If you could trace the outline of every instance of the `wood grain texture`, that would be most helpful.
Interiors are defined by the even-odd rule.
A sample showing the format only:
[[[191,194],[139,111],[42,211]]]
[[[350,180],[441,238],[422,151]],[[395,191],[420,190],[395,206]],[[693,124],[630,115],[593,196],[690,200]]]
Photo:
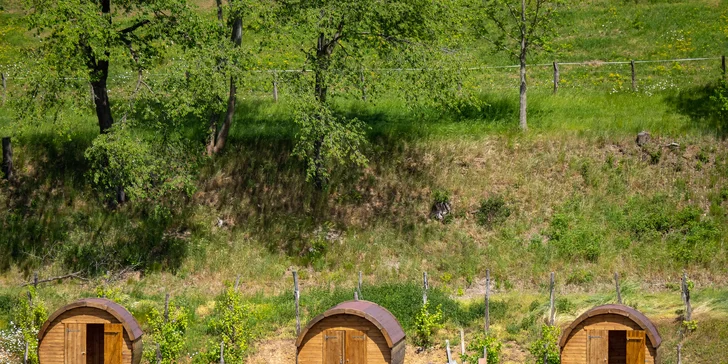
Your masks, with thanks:
[[[345,349],[345,342],[346,332],[342,330],[327,330],[322,334],[324,335],[323,340],[323,364],[343,364]]]
[[[609,351],[608,340],[609,330],[587,330],[587,364],[608,364],[608,357]]]
[[[65,354],[64,364],[86,364],[86,325],[82,324],[70,323],[65,325],[64,324],[65,334],[65,340],[63,350]]]
[[[379,329],[367,320],[357,316],[341,315],[334,315],[326,318],[320,321],[314,326],[309,328],[298,349],[298,364],[323,364],[324,337],[327,330],[342,331],[347,332],[351,331],[358,332],[365,332],[367,337],[366,346],[367,364],[402,364],[404,357],[404,340],[394,347],[398,349],[398,361],[394,361],[386,340]],[[399,350],[401,347],[401,354]]]
[[[368,337],[365,331],[351,329],[346,331],[346,340],[345,347],[346,355],[345,364],[367,364],[367,351]]]
[[[627,331],[627,343],[626,360],[627,364],[644,364],[646,355],[645,354],[645,346],[646,336],[644,331],[636,330]]]

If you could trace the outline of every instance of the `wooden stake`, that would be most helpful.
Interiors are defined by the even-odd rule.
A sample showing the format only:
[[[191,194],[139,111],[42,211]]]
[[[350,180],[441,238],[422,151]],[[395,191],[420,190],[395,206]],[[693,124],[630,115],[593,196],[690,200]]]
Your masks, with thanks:
[[[237,275],[234,287],[234,291],[237,292],[239,287],[240,279],[241,278],[240,275]]]
[[[38,277],[38,271],[34,272],[34,276],[33,283],[34,289],[38,289],[37,288],[39,282]]]
[[[427,304],[427,292],[429,287],[428,284],[427,272],[423,272],[423,284],[424,288],[423,293],[423,305],[426,304]]]
[[[691,321],[692,311],[690,300],[690,291],[688,285],[687,275],[686,272],[683,272],[682,285],[683,294],[683,298],[685,306],[685,321]]]
[[[1,168],[4,176],[3,178],[11,181],[14,179],[13,158],[13,154],[11,141],[11,137],[2,137],[2,164]]]
[[[225,364],[224,357],[224,341],[221,341],[220,346],[220,364]]]
[[[551,271],[550,278],[550,311],[549,326],[553,326],[555,322],[555,295],[554,291],[555,287],[555,273]]]
[[[617,299],[618,304],[623,304],[622,298],[621,295],[621,291],[619,281],[619,275],[616,271],[614,274],[615,283],[616,287],[616,291]]]
[[[636,80],[635,61],[633,60],[630,62],[631,66],[631,75],[632,87],[632,91],[635,92],[637,90],[636,85]]]
[[[682,364],[682,357],[681,355],[682,343],[679,343],[677,346],[677,364]]]
[[[168,293],[165,294],[164,314],[164,322],[165,324],[169,322],[169,306],[170,294]]]
[[[724,54],[721,58],[722,66],[722,73],[725,78],[726,72],[726,58]]]
[[[300,297],[298,279],[298,275],[296,271],[293,271],[294,289],[295,308],[296,320],[296,334],[300,336],[300,331],[301,329],[300,324],[300,320],[299,301]]]
[[[362,299],[364,299],[362,292],[362,273],[363,272],[359,271],[358,276],[358,287],[359,297]]]
[[[555,61],[553,62],[554,76],[554,88],[553,93],[556,94],[558,90],[560,79],[559,67],[557,62]]]
[[[25,344],[24,360],[23,363],[25,364],[29,364],[29,344],[27,340],[26,339]]]
[[[159,343],[157,343],[156,346],[156,356],[157,364],[161,364],[163,359],[162,356],[161,349]]]
[[[460,330],[460,337],[461,351],[461,355],[464,355],[465,353],[465,346],[464,331],[461,327]]]
[[[277,103],[279,98],[278,97],[278,76],[276,71],[274,71],[273,89],[273,93],[274,101],[275,102]]]
[[[488,268],[486,271],[486,275],[485,300],[485,329],[486,335],[489,331],[490,322],[489,311],[490,288],[490,272]]]
[[[354,291],[354,300],[357,301],[359,300],[358,292],[356,291]]]
[[[487,346],[488,345],[486,345],[483,350],[483,364],[487,364],[488,363]]]
[[[449,340],[446,340],[446,348],[447,360],[448,364],[452,364],[451,350],[450,349]]]

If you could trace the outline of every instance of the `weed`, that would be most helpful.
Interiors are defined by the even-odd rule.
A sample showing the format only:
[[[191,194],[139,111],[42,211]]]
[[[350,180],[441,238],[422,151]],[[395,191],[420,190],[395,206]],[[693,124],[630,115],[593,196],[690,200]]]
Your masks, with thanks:
[[[438,305],[433,312],[430,312],[429,307],[429,301],[428,303],[423,304],[414,321],[415,338],[415,344],[421,347],[428,348],[433,344],[434,336],[438,329],[442,328],[443,317],[442,312],[442,306]]]
[[[504,199],[501,195],[493,195],[486,199],[482,200],[479,207],[475,213],[478,225],[491,229],[494,225],[502,223],[511,215],[511,208],[506,203]]]
[[[496,364],[500,363],[500,360],[502,348],[502,344],[494,335],[479,333],[467,343],[467,350],[473,354],[470,355],[462,354],[460,358],[462,362],[477,363],[479,358],[481,358],[484,352],[487,354],[487,362]]]

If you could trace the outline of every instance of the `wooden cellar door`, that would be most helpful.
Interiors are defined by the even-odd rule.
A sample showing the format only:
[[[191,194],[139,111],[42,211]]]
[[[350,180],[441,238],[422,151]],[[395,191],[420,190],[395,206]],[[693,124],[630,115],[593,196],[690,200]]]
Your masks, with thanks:
[[[608,364],[608,338],[609,332],[606,330],[587,330],[587,364]]]
[[[104,324],[104,364],[122,364],[123,331],[123,327],[122,324]]]
[[[367,364],[367,334],[363,331],[353,329],[346,331],[346,342],[345,346],[346,352],[346,364]]]
[[[64,346],[65,364],[86,364],[86,324],[70,323],[65,323],[65,335]]]
[[[645,335],[645,331],[636,330],[632,331],[627,331],[627,364],[644,364],[645,362],[646,340]]]
[[[323,344],[323,364],[344,364],[345,344],[345,331],[341,330],[325,330],[323,334],[324,343]]]

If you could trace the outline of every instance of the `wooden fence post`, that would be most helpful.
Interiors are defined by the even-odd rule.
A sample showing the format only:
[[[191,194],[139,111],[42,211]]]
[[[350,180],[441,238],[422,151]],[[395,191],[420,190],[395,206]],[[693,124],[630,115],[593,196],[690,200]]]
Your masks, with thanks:
[[[423,305],[426,304],[427,304],[427,292],[429,287],[428,285],[428,281],[427,272],[423,272],[423,288],[424,286],[423,293]]]
[[[358,292],[355,289],[354,294],[354,300],[357,301],[359,300]]]
[[[631,66],[631,75],[632,87],[632,91],[635,92],[637,90],[636,85],[636,80],[635,61],[633,60],[630,62]]]
[[[358,274],[358,287],[359,297],[362,299],[364,299],[362,292],[362,271],[359,271]]]
[[[13,165],[13,160],[12,162],[13,155],[12,146],[10,137],[2,137],[2,165],[1,169],[4,176],[3,178],[7,180],[13,180],[14,176]]]
[[[549,326],[553,326],[555,322],[555,292],[554,294],[555,286],[555,273],[551,271],[550,278],[550,307]]]
[[[297,336],[300,335],[300,331],[301,329],[300,324],[300,320],[299,301],[300,297],[297,271],[293,271],[294,289],[295,308],[296,322],[296,332]]]
[[[220,364],[225,364],[224,357],[224,341],[221,341],[220,346]]]
[[[682,364],[682,357],[681,355],[682,343],[679,343],[677,346],[677,364]]]
[[[691,321],[692,311],[690,300],[690,290],[688,285],[687,274],[686,272],[683,272],[682,284],[682,288],[683,294],[682,294],[685,306],[685,321]]]
[[[489,313],[489,309],[490,287],[490,272],[488,268],[486,271],[486,275],[485,300],[485,329],[486,335],[489,331],[490,321]]]
[[[560,79],[559,67],[557,62],[555,61],[553,62],[554,76],[554,88],[553,93],[556,94],[558,90]]]
[[[615,283],[616,287],[616,293],[618,305],[623,303],[622,299],[620,286],[619,281],[619,275],[616,271],[614,274]]]
[[[278,76],[277,71],[274,71],[273,90],[273,94],[274,102],[276,102],[277,103],[279,98],[278,95]]]

